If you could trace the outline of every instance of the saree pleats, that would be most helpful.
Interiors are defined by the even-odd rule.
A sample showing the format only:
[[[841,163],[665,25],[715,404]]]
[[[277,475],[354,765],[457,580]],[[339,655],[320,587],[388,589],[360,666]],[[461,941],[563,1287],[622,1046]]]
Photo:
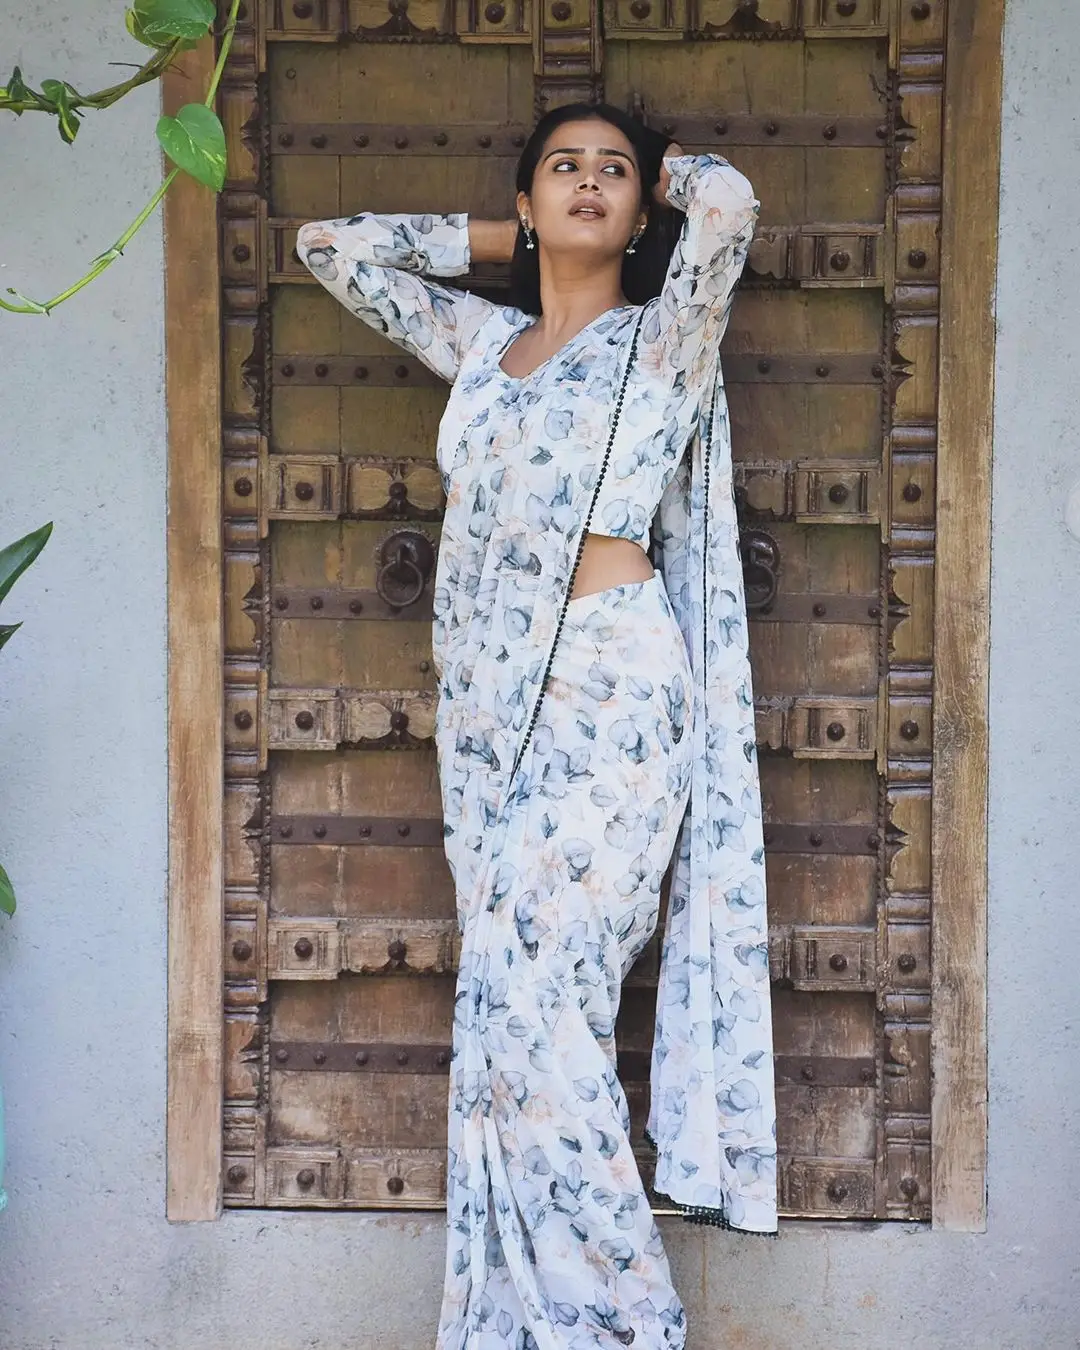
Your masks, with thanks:
[[[616,1071],[614,1030],[623,978],[657,927],[661,878],[670,860],[691,784],[690,662],[659,575],[571,601],[543,710],[525,760],[480,854],[465,849],[454,860],[458,892],[466,904],[451,1074],[447,1281],[439,1343],[442,1350],[492,1350],[507,1346],[560,1350],[633,1344],[646,1349],[683,1346],[685,1321],[630,1144],[627,1101]]]

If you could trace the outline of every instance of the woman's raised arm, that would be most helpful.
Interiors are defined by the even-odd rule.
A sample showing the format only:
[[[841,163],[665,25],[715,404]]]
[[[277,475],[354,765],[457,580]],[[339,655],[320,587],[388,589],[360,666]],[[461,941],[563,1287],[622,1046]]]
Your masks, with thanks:
[[[647,321],[642,340],[654,348],[654,366],[679,387],[706,397],[715,375],[720,340],[727,325],[734,289],[744,266],[756,226],[759,203],[747,178],[721,155],[667,155],[663,161],[668,181],[661,180],[669,203],[687,214],[670,262],[659,300],[656,321]]]
[[[324,287],[353,314],[413,354],[444,379],[453,382],[469,340],[495,307],[469,292],[439,284],[427,277],[453,277],[467,272],[472,261],[500,261],[510,256],[498,250],[514,238],[509,222],[470,221],[464,212],[445,216],[360,214],[351,217],[309,222],[301,227],[297,240],[297,255]]]

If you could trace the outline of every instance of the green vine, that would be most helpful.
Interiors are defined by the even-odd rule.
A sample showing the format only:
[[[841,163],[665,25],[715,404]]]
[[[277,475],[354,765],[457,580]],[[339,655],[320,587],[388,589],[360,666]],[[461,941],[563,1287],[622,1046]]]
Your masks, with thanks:
[[[69,145],[75,141],[83,108],[108,108],[133,89],[161,77],[178,54],[193,47],[210,32],[216,15],[215,0],[137,0],[125,14],[128,32],[155,52],[130,79],[92,95],[81,95],[72,85],[56,80],[43,80],[39,91],[27,86],[17,66],[6,87],[0,87],[0,107],[20,116],[26,112],[42,112],[56,117],[62,139]],[[173,117],[161,116],[156,127],[157,140],[175,166],[143,209],[109,249],[92,260],[84,276],[48,301],[34,301],[10,286],[6,291],[15,301],[0,299],[0,308],[10,313],[45,315],[89,284],[119,257],[132,237],[151,215],[179,173],[184,172],[217,193],[223,187],[226,169],[225,132],[213,106],[233,39],[241,0],[232,0],[213,74],[203,103],[188,103]]]

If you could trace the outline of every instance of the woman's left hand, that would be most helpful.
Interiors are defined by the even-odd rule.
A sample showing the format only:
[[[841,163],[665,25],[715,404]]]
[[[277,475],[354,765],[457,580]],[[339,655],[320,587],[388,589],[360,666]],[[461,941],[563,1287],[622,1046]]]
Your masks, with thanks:
[[[670,173],[662,159],[659,179],[654,189],[654,198],[661,206],[670,206],[667,195],[670,180]],[[670,142],[665,152],[664,158],[680,156],[685,153],[680,145],[675,142]]]

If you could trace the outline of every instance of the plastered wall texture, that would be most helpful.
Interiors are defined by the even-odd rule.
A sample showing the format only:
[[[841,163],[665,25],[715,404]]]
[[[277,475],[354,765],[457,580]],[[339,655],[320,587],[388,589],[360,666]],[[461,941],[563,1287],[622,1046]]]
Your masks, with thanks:
[[[10,1209],[0,1218],[0,1348],[27,1350],[430,1350],[442,1275],[441,1218],[229,1211],[219,1222],[178,1227],[163,1218],[166,991],[165,492],[161,231],[155,219],[107,276],[47,321],[0,316],[0,536],[5,540],[52,518],[57,530],[38,566],[21,582],[4,615],[28,620],[0,664],[0,852],[18,884],[22,906],[14,923],[0,923],[0,1072],[8,1103]],[[1080,1000],[1075,807],[1080,797],[1080,544],[1064,528],[1063,501],[1080,472],[1080,243],[1080,89],[1072,55],[1080,44],[1080,10],[1038,2],[1012,6],[1007,31],[993,534],[989,1225],[986,1234],[940,1234],[911,1225],[784,1222],[776,1244],[672,1223],[665,1230],[694,1328],[692,1350],[879,1350],[904,1344],[922,1350],[1063,1350],[1080,1345],[1080,1181]],[[72,151],[41,118],[0,124],[0,282],[38,294],[67,283],[122,230],[159,180],[155,91],[143,91],[87,123]],[[94,88],[115,78],[109,59],[133,59],[122,38],[122,3],[36,1],[0,12],[0,64]]]

